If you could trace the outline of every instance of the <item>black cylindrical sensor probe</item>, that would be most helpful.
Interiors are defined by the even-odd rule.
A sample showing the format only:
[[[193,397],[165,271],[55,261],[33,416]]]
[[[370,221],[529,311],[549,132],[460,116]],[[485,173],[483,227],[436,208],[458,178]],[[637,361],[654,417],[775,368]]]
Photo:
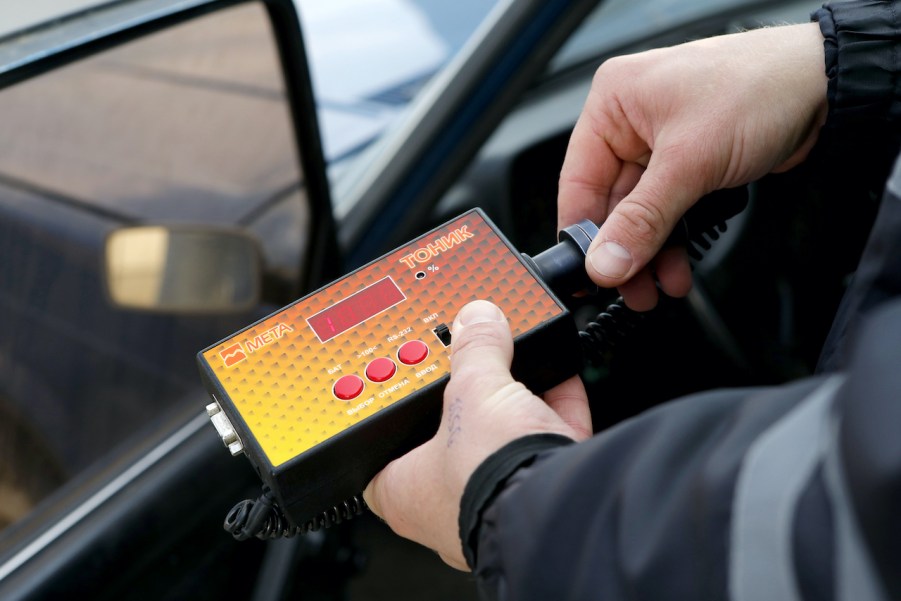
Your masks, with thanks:
[[[539,274],[544,282],[559,296],[564,298],[580,292],[597,292],[597,286],[588,277],[584,264],[589,245],[598,232],[598,227],[590,220],[583,220],[561,230],[558,236],[558,244],[533,257],[523,254],[523,256]]]

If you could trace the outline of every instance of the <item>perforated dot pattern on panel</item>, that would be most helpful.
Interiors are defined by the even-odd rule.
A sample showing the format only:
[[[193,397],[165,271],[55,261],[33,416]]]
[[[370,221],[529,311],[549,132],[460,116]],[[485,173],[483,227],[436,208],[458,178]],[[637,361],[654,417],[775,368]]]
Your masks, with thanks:
[[[459,309],[471,300],[488,299],[503,309],[515,337],[564,312],[528,271],[515,251],[506,245],[480,213],[470,212],[383,258],[302,299],[203,352],[203,356],[274,468],[449,373],[449,348],[445,348],[432,331],[440,322],[450,325]],[[307,319],[389,276],[406,298],[323,343],[308,323]],[[366,382],[363,391],[353,400],[340,400],[332,389],[339,377],[356,373]],[[409,340],[421,340],[429,346],[429,355],[418,365],[406,365],[397,359],[398,348]],[[366,365],[380,357],[388,357],[397,364],[397,372],[385,382],[374,383],[365,377]]]

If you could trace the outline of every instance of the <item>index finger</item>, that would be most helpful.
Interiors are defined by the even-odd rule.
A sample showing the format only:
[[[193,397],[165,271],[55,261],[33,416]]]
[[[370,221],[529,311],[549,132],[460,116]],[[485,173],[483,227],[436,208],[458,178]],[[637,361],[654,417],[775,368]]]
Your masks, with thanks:
[[[596,134],[590,118],[584,112],[578,120],[569,140],[559,179],[558,196],[558,229],[568,226],[582,219],[589,219],[595,223],[600,223],[606,218],[611,190],[622,169],[622,161],[618,159],[603,137]]]
[[[650,146],[631,128],[627,117],[619,107],[611,113],[606,104],[619,105],[593,89],[571,135],[560,174],[558,196],[558,229],[572,224],[581,219],[590,219],[596,223],[601,223],[611,211],[611,205],[629,193],[640,177],[642,170],[640,166],[647,166],[650,155]]]

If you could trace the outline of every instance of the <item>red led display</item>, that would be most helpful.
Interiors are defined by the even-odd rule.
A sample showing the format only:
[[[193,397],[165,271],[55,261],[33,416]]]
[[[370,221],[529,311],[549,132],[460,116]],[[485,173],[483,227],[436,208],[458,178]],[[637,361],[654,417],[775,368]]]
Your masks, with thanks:
[[[390,277],[385,278],[359,291],[324,310],[308,318],[307,322],[323,343],[362,323],[374,316],[397,304],[406,298]]]

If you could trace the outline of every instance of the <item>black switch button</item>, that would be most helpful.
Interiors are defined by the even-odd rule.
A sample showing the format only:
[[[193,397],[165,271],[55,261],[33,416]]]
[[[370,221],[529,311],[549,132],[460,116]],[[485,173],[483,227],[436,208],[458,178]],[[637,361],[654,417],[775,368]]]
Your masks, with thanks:
[[[451,333],[448,326],[442,323],[436,327],[433,331],[442,344],[446,347],[450,346],[451,342]]]

